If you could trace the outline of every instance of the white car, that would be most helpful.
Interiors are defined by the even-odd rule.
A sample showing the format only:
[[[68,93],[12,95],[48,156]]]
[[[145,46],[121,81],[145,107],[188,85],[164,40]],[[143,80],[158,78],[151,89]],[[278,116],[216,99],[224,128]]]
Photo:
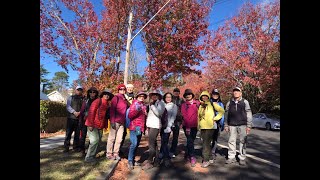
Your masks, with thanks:
[[[257,113],[253,115],[252,123],[252,127],[255,128],[264,128],[268,130],[280,130],[280,117],[276,115],[273,115],[265,113]]]

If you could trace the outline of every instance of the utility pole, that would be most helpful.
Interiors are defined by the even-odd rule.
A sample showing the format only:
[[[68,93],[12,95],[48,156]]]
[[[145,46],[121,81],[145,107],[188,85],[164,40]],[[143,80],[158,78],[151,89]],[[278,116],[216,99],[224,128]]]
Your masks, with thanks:
[[[127,39],[126,54],[125,66],[124,77],[124,84],[127,85],[128,77],[128,68],[130,53],[130,45],[134,38],[144,29],[157,14],[172,0],[168,0],[158,11],[153,17],[151,17],[149,21],[136,33],[132,39],[131,38],[131,27],[133,13],[132,15],[132,9],[129,15],[129,20],[128,35]]]

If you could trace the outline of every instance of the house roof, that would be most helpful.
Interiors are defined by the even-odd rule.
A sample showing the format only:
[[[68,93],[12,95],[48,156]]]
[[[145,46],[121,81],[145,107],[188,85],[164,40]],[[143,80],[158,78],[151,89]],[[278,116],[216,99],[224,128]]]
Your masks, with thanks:
[[[40,91],[40,100],[50,100],[47,95]]]

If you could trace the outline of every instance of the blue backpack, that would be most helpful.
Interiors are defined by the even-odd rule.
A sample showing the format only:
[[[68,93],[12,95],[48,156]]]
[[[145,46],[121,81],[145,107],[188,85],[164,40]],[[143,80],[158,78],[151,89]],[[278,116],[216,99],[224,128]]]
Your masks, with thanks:
[[[129,118],[129,116],[128,118],[130,108],[127,108],[126,113],[125,119],[126,119],[125,125],[127,129],[130,125],[131,120]]]

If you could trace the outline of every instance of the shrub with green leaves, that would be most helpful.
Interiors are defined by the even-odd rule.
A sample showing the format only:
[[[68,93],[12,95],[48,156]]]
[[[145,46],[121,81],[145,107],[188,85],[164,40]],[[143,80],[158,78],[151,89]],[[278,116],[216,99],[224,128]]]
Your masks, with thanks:
[[[60,117],[67,116],[66,104],[65,104],[58,102],[51,101],[45,100],[40,100],[40,130],[43,131],[46,127],[48,123],[48,118],[51,117]]]

